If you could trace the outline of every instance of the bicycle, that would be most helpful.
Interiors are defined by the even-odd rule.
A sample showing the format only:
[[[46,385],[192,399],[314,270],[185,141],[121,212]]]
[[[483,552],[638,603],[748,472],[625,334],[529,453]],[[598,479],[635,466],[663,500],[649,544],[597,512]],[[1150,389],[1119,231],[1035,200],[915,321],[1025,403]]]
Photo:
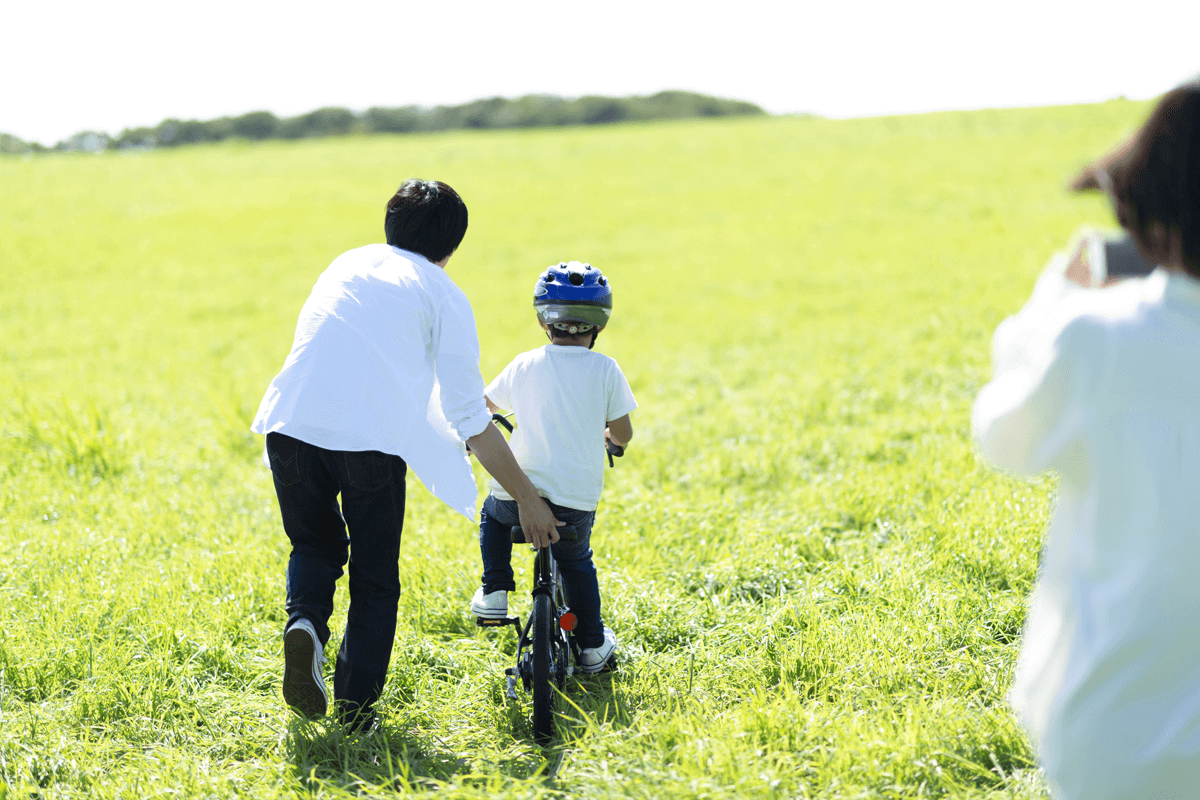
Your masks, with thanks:
[[[503,618],[476,617],[477,626],[486,628],[512,626],[521,631],[517,651],[517,665],[505,670],[507,697],[517,700],[516,683],[519,677],[524,689],[532,694],[532,724],[535,742],[543,746],[553,739],[556,694],[562,693],[567,678],[574,674],[574,646],[568,635],[577,626],[578,620],[567,604],[565,590],[551,548],[547,546],[536,551],[530,614],[525,626],[521,628],[519,616],[511,614]],[[560,540],[573,541],[577,538],[577,530],[570,525],[557,528]],[[606,441],[606,449],[611,467],[613,456],[623,456],[624,448]],[[513,526],[510,533],[512,543],[525,543],[525,534],[519,526]],[[492,419],[512,433],[513,427],[503,415],[494,414]],[[614,655],[609,657],[606,668],[610,670],[616,667]]]

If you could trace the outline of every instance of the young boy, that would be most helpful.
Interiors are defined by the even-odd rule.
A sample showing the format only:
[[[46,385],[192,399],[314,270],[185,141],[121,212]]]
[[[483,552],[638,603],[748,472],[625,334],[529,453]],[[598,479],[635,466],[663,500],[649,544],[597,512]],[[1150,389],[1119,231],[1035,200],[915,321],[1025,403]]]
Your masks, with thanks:
[[[576,528],[579,537],[574,541],[555,541],[551,546],[562,576],[568,603],[578,619],[575,636],[581,671],[594,674],[606,668],[616,648],[615,634],[602,624],[598,584],[590,546],[590,534],[602,488],[606,440],[623,447],[633,437],[629,413],[638,406],[623,374],[614,359],[591,350],[600,331],[606,326],[612,309],[611,288],[600,270],[576,261],[550,266],[537,280],[533,299],[538,319],[551,344],[517,356],[484,391],[489,410],[508,409],[516,414],[516,429],[509,443],[518,462],[558,520]],[[471,601],[471,612],[481,618],[501,618],[507,615],[507,593],[516,589],[511,564],[510,529],[518,523],[516,502],[495,480],[481,513],[480,542],[483,564],[482,585]]]

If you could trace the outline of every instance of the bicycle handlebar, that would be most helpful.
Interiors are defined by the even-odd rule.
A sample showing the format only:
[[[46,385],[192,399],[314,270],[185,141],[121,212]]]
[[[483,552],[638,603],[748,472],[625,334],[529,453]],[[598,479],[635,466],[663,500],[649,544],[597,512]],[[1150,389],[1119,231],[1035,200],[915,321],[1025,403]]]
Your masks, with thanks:
[[[614,467],[614,457],[622,457],[625,453],[625,447],[614,443],[611,440],[605,439],[605,446],[609,464],[610,467]],[[492,421],[504,427],[510,434],[514,431],[514,427],[507,417],[499,413],[495,413],[491,416]]]
[[[605,443],[606,451],[610,468],[615,466],[613,459],[615,457],[622,457],[625,452],[625,447],[617,444],[606,438]]]

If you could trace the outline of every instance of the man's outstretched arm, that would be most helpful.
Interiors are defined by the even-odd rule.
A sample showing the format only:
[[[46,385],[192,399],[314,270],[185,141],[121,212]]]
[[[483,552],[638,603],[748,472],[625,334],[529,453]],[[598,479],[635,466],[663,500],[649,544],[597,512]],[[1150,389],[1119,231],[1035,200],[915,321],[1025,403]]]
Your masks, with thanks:
[[[483,466],[518,503],[519,519],[527,541],[539,549],[560,539],[555,527],[566,524],[556,520],[549,508],[518,464],[509,447],[508,443],[493,424],[489,422],[483,431],[467,440],[467,445]]]

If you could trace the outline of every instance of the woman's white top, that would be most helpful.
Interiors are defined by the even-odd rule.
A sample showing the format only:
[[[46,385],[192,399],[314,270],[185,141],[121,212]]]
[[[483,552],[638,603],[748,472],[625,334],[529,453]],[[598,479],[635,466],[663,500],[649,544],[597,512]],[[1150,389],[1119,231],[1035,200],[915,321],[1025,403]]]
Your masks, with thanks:
[[[1064,798],[1200,798],[1200,282],[1162,270],[1101,289],[1079,289],[1062,277],[1066,258],[1059,257],[1046,269],[1026,307],[997,327],[993,343],[994,377],[977,398],[971,422],[983,456],[1000,467],[1028,475],[1054,468],[1060,475],[1057,504],[1045,546],[1010,699],[1036,745],[1047,776]]]
[[[540,494],[554,504],[581,510],[596,510],[602,492],[605,457],[604,430],[607,423],[625,416],[637,407],[636,400],[616,360],[586,347],[548,344],[541,348],[520,354],[486,387],[486,394],[497,407],[514,411],[516,427],[510,442],[516,460]],[[494,479],[491,492],[500,499],[513,500]]]
[[[484,430],[491,419],[484,401],[477,332],[471,307],[466,297],[443,270],[420,255],[381,243],[350,250],[334,260],[318,279],[300,313],[291,350],[281,370],[268,387],[251,428],[256,433],[280,432],[325,449],[351,451],[374,450],[401,456],[434,495],[474,522],[478,490],[463,442]]]

